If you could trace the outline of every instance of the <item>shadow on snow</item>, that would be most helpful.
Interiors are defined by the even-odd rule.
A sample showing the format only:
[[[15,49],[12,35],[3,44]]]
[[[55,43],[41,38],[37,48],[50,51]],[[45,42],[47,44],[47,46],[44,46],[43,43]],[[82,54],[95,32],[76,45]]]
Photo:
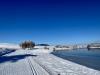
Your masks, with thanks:
[[[21,55],[17,55],[11,56],[1,56],[0,59],[0,63],[9,62],[9,61],[12,62],[17,62],[17,61],[25,58],[31,56],[37,56],[37,55],[25,54]]]
[[[5,50],[1,50],[0,52],[0,56],[5,55],[11,53],[16,51],[14,50],[13,50],[9,49],[11,50],[7,49]]]

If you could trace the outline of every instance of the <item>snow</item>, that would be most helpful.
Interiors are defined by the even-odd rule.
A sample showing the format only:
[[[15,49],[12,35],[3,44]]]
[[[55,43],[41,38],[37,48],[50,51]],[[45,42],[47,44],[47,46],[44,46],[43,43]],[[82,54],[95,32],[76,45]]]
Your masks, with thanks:
[[[1,63],[0,66],[0,75],[25,75],[23,74],[27,75],[25,74],[29,75],[28,74],[30,75],[30,68],[28,67],[25,59],[23,59],[19,61],[16,60],[15,62],[12,58],[14,58],[12,57],[18,55],[22,54],[24,54],[20,52],[20,53],[16,51],[16,52],[9,54],[5,55],[6,58],[7,57],[11,57],[10,59],[8,58],[9,61],[5,60],[6,61],[2,63],[0,62]],[[3,58],[4,56],[0,57]],[[17,62],[16,63],[16,61],[17,61]],[[24,66],[25,65],[27,66]]]
[[[3,54],[14,52],[16,50],[12,49],[8,50],[10,49],[0,49],[0,56],[5,55]]]
[[[5,49],[5,48],[10,49],[20,49],[20,46],[17,44],[4,43],[0,43],[0,48]]]
[[[41,52],[43,53],[37,54],[38,56],[33,59],[45,69],[48,71],[49,71],[50,75],[58,75],[56,74],[65,75],[100,75],[100,71],[89,68],[85,66],[80,65],[70,61],[66,60],[63,59],[48,53],[43,52],[45,53]],[[36,54],[34,51],[31,53]]]
[[[4,55],[0,57],[0,75],[41,75],[42,72],[43,74],[44,75],[49,75],[48,72],[47,72],[41,67],[36,63],[35,62],[32,58],[33,57],[35,57],[35,55],[30,54],[29,51],[25,50],[27,51],[23,50],[16,50],[16,51],[9,54]]]
[[[7,51],[8,50],[0,50],[0,54],[2,51],[6,52],[4,54],[0,56],[0,75],[59,75],[57,74],[64,75],[100,75],[100,71],[89,68],[85,66],[80,65],[70,61],[66,60],[63,59],[58,57],[51,54],[49,54],[53,51],[51,50],[46,50],[42,48],[40,49],[26,50],[22,50],[20,49],[9,53],[5,51]]]

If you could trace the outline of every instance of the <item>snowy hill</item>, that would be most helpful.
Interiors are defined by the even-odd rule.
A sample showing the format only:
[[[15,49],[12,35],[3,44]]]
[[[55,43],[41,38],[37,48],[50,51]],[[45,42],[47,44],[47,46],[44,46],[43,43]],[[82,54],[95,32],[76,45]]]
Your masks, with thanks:
[[[10,49],[20,49],[20,46],[17,44],[4,43],[0,43],[0,48],[5,49],[5,48]]]

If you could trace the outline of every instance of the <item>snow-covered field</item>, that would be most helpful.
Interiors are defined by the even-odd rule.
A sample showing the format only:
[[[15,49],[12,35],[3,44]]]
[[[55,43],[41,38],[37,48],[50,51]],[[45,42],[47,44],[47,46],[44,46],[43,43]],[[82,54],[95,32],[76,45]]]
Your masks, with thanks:
[[[14,44],[4,43],[0,43],[0,48],[5,49],[5,48],[10,49],[20,49],[20,46],[18,44]]]
[[[100,75],[100,71],[92,69],[89,68],[75,63],[71,62],[67,60],[65,60],[61,58],[55,56],[49,53],[53,50],[36,49],[32,50],[20,50],[22,49],[18,50],[8,53],[3,54],[5,55],[0,56],[0,75]],[[2,50],[0,50],[0,51],[4,51]]]
[[[43,74],[44,75],[49,75],[46,71],[35,62],[32,58],[32,57],[36,57],[36,55],[33,55],[28,52],[29,51],[21,50],[16,50],[16,51],[9,54],[4,55],[0,57],[0,75],[41,75],[42,72]]]

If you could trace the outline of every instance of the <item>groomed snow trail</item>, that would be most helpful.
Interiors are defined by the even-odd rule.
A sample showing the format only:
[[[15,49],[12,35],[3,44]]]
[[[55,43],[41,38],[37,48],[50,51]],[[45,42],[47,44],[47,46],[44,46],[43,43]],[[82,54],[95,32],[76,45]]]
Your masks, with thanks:
[[[66,60],[63,59],[58,57],[51,54],[45,53],[35,53],[34,51],[30,53],[37,54],[38,56],[34,58],[33,56],[34,61],[35,61],[42,67],[51,75],[59,75],[57,74],[64,75],[100,75],[100,71],[89,68],[75,63],[70,61]]]
[[[0,57],[2,61],[1,63],[0,61],[0,75],[49,75],[48,72],[47,72],[33,60],[33,59],[31,58],[36,56],[34,55],[29,54],[29,52],[24,50],[16,50],[16,51],[9,54],[3,55],[5,56]],[[6,58],[8,59],[5,59]]]
[[[68,61],[58,57],[51,54],[49,53],[52,51],[39,50],[39,49],[37,50],[17,50],[8,54],[1,56],[0,57],[0,75],[100,75],[100,71],[96,70],[80,65],[73,62]]]

